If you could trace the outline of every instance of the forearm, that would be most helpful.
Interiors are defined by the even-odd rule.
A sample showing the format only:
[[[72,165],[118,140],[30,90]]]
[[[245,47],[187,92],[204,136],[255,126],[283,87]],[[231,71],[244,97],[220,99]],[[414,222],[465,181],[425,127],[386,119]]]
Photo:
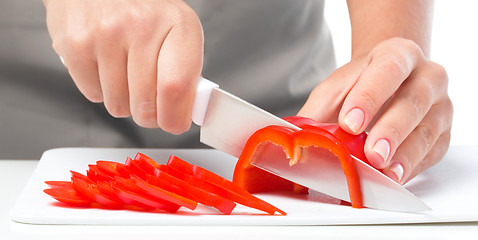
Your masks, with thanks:
[[[418,44],[426,56],[429,56],[432,20],[433,14],[433,1],[429,0],[355,0],[348,0],[348,6],[350,15],[352,32],[352,58],[360,57],[368,54],[369,51],[381,41],[394,37],[399,37],[411,40]]]

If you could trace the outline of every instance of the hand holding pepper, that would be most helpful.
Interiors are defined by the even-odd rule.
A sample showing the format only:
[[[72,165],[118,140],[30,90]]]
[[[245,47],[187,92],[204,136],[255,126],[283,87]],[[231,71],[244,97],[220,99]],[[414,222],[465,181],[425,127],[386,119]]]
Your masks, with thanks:
[[[355,59],[335,72],[325,81],[317,86],[299,114],[324,122],[338,120],[342,128],[351,134],[358,134],[370,128],[369,135],[365,144],[365,154],[372,165],[377,168],[382,169],[385,174],[402,184],[437,162],[442,158],[448,148],[453,110],[451,101],[447,93],[447,84],[448,80],[445,70],[437,64],[428,60],[418,45],[408,40],[395,38],[384,41],[371,50],[366,57]]]

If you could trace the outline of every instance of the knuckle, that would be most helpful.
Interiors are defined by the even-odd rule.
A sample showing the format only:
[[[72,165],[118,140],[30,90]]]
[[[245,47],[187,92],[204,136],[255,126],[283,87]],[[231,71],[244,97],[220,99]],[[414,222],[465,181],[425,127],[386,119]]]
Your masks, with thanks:
[[[171,16],[177,20],[190,20],[193,15],[194,11],[190,8],[189,8],[185,5],[173,5],[170,10]]]
[[[63,45],[68,54],[74,56],[87,56],[91,54],[93,49],[93,46],[94,42],[93,37],[90,33],[86,32],[82,34],[78,34],[68,33],[63,37]]]
[[[419,45],[414,41],[407,39],[401,39],[401,42],[406,51],[411,53],[414,55],[423,55],[423,53]]]
[[[372,94],[364,89],[357,89],[356,96],[360,99],[361,105],[362,106],[367,110],[365,111],[374,111],[379,108],[379,105],[377,101]]]
[[[437,138],[437,134],[436,133],[438,128],[436,125],[438,124],[434,124],[430,123],[432,124],[422,124],[418,125],[415,131],[417,131],[418,135],[421,140],[420,142],[422,142],[424,150],[421,152],[427,153],[431,149],[435,142]]]
[[[424,82],[416,86],[415,90],[408,95],[408,101],[406,101],[417,117],[420,118],[424,116],[432,104],[433,98],[433,87],[428,82]]]
[[[452,117],[454,112],[454,108],[452,100],[448,97],[446,97],[444,101],[443,99],[443,103],[445,107],[445,111],[448,116],[450,116],[449,118],[451,119]]]
[[[436,81],[438,81],[438,84],[442,86],[447,86],[448,84],[449,79],[448,76],[446,69],[441,65],[434,62],[430,62],[430,67],[433,73],[433,79]]]
[[[377,66],[379,70],[383,72],[385,76],[390,76],[391,78],[389,79],[395,79],[394,76],[402,76],[404,70],[403,65],[404,65],[396,55],[388,55],[385,57],[383,57],[378,61]]]
[[[453,119],[453,115],[454,109],[453,104],[450,98],[446,98],[439,103],[436,105],[441,109],[437,110],[440,111],[440,116],[433,119],[439,123],[439,130],[442,131],[445,129],[447,129],[451,128],[452,123]]]
[[[113,18],[112,19],[108,18],[103,18],[98,24],[97,28],[97,32],[102,41],[106,41],[106,43],[110,44],[118,40],[120,36],[123,31],[124,26],[122,20],[118,20]]]
[[[400,145],[404,138],[404,134],[405,134],[399,127],[394,124],[386,123],[384,123],[383,129],[385,129],[388,134],[387,133],[387,138],[390,142],[391,147]]]
[[[412,53],[419,55],[422,55],[423,53],[419,45],[414,41],[409,39],[398,37],[393,37],[388,40],[390,41],[386,41],[387,44],[384,43],[383,45],[387,45],[389,44],[393,46],[397,46],[404,51]]]
[[[154,20],[156,15],[155,14],[153,10],[154,9],[150,9],[142,7],[143,8],[135,8],[128,12],[124,18],[124,22],[126,22],[131,26],[135,26],[133,27],[137,28],[147,29],[153,26]],[[141,32],[148,32],[146,31],[138,31]]]
[[[173,6],[171,10],[169,15],[170,19],[172,22],[172,26],[175,28],[182,27],[187,28],[191,26],[195,26],[200,25],[199,20],[196,15],[193,9],[188,7],[189,6]]]
[[[419,45],[413,41],[408,39],[400,38],[396,37],[385,41],[377,46],[377,50],[375,54],[379,56],[380,61],[378,66],[382,68],[386,73],[397,74],[398,76],[405,77],[412,71],[418,61],[424,57],[421,49]]]

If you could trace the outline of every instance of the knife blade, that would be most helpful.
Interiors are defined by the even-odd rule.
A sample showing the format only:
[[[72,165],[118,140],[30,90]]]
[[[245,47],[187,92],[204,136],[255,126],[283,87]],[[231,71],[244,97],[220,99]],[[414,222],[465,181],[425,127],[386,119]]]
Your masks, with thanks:
[[[300,128],[272,114],[249,103],[221,89],[214,83],[204,78],[200,78],[198,84],[195,102],[193,108],[193,121],[200,126],[200,141],[205,144],[229,154],[235,157],[239,157],[249,137],[256,131],[270,125],[275,125],[284,126],[299,130]]]
[[[256,131],[264,127],[271,125],[285,126],[299,131],[300,128],[225,91],[219,88],[218,85],[204,78],[199,78],[193,112],[193,121],[200,126],[200,141],[205,144],[229,154],[235,157],[239,157],[249,137]],[[326,149],[311,147],[305,149],[299,162],[291,167],[281,147],[271,144],[265,144],[261,152],[262,156],[251,163],[253,165],[271,173],[314,190],[342,200],[350,202],[346,180],[341,166],[336,156]],[[431,209],[417,197],[402,186],[367,164],[353,156],[359,174],[364,206],[375,209],[404,212],[419,212]]]

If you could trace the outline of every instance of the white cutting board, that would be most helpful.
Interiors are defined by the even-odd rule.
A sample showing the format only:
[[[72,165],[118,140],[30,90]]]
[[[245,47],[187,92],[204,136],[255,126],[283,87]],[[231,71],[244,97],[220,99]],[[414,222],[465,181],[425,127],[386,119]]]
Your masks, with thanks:
[[[405,186],[433,209],[432,211],[416,214],[391,212],[368,209],[354,209],[350,207],[309,200],[304,196],[300,197],[282,194],[256,194],[261,198],[287,212],[288,216],[273,216],[239,205],[231,215],[221,215],[214,209],[199,207],[194,212],[183,208],[176,214],[153,213],[122,210],[110,210],[62,207],[53,199],[41,191],[47,187],[43,182],[49,180],[69,180],[70,176],[69,169],[85,173],[87,165],[101,159],[124,162],[127,156],[134,157],[138,151],[147,154],[159,162],[165,163],[170,155],[173,154],[191,163],[202,166],[227,178],[231,178],[236,159],[218,151],[206,149],[115,149],[93,148],[63,148],[46,151],[11,212],[11,219],[17,222],[35,224],[70,224],[93,225],[338,225],[451,222],[478,221],[478,172],[478,147],[453,147],[439,164],[423,173]]]

